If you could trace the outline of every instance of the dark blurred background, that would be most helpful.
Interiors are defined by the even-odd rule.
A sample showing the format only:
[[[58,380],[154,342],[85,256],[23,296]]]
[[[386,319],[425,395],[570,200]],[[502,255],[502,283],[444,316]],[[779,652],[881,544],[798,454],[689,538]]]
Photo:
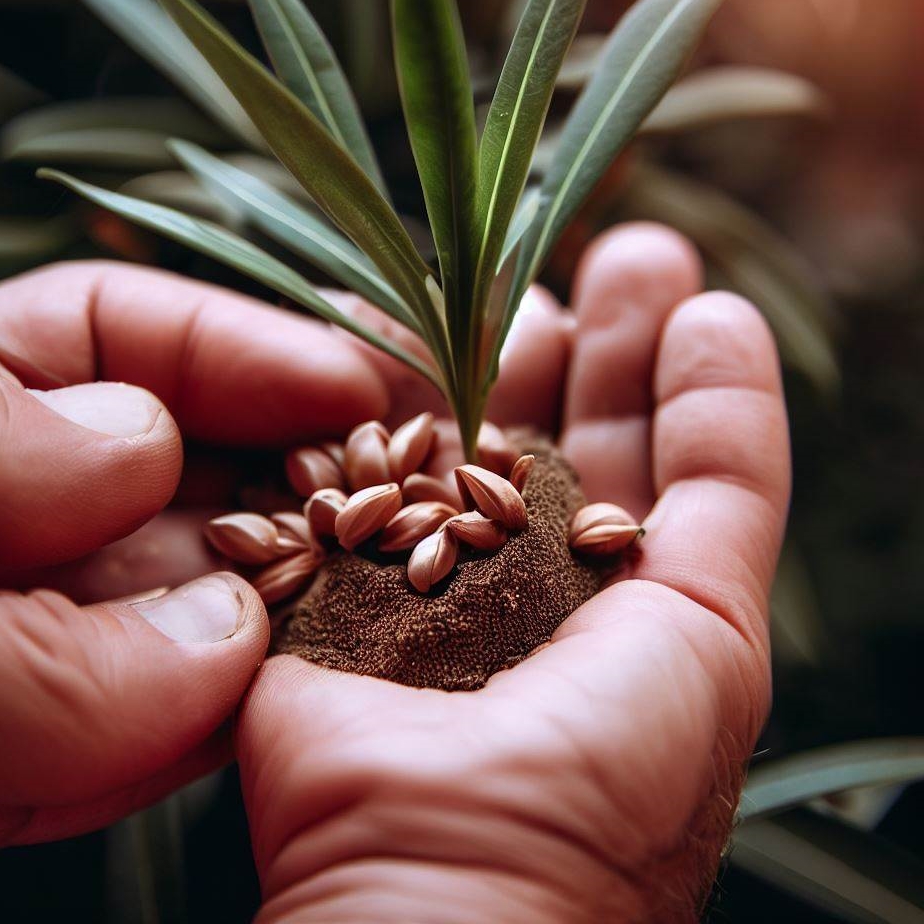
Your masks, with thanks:
[[[773,69],[802,78],[803,99],[781,113],[723,119],[647,135],[621,158],[551,260],[545,281],[564,298],[576,253],[599,228],[628,217],[673,223],[698,242],[715,283],[737,288],[763,308],[781,340],[793,437],[795,488],[790,529],[774,603],[775,705],[758,760],[855,739],[924,734],[920,661],[924,645],[924,193],[924,1],[911,0],[726,0],[691,68],[701,72],[729,65]],[[271,297],[241,277],[32,179],[36,165],[60,163],[87,178],[225,220],[220,208],[178,177],[162,148],[108,147],[79,134],[91,116],[58,105],[131,96],[178,98],[172,83],[76,0],[0,0],[0,277],[52,260],[98,255],[149,262]],[[248,921],[258,895],[233,770],[107,831],[55,845],[7,851],[0,856],[0,921]],[[398,207],[410,217],[423,215],[390,72],[386,4],[377,0],[308,2],[329,33],[361,100]],[[839,827],[805,836],[845,844],[858,832],[850,867],[881,888],[902,890],[924,867],[921,785],[864,792],[792,813],[786,824],[801,832],[807,811]],[[844,912],[831,897],[736,859],[733,849],[714,893],[710,921],[919,921],[910,907],[891,917]],[[466,0],[462,5],[475,75],[487,102],[516,13],[516,0]],[[552,118],[565,111],[593,55],[595,36],[610,29],[628,3],[591,0],[569,83],[556,98]],[[245,2],[207,4],[251,50],[259,47]],[[234,140],[215,128],[214,148],[234,152]]]

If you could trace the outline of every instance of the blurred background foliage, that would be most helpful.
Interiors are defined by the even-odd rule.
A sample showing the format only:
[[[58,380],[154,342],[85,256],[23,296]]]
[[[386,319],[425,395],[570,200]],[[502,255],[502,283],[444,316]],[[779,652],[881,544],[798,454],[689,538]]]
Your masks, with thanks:
[[[919,783],[924,757],[919,665],[924,637],[924,375],[924,200],[924,57],[924,3],[914,0],[727,0],[685,78],[609,173],[550,261],[544,281],[565,299],[577,254],[597,231],[619,220],[664,220],[695,239],[714,284],[738,290],[759,304],[776,332],[786,368],[794,453],[795,489],[789,536],[774,597],[775,708],[759,748],[740,827],[712,899],[710,921],[924,921],[924,788]],[[33,179],[37,165],[65,165],[86,179],[239,227],[242,218],[180,171],[162,144],[172,134],[195,141],[299,195],[284,173],[236,127],[201,73],[177,80],[157,33],[101,22],[102,0],[0,0],[0,277],[55,259],[106,256],[157,264],[265,296],[252,282]],[[247,921],[258,898],[233,770],[229,770],[106,832],[47,847],[8,851],[0,857],[0,920]],[[309,5],[334,43],[361,103],[398,207],[416,234],[424,210],[399,111],[389,47],[387,5],[379,0],[310,0]],[[522,0],[461,0],[477,89],[487,104]],[[538,178],[555,126],[592,66],[599,41],[629,4],[626,0],[589,0],[588,14],[563,76],[534,172]],[[214,0],[206,5],[253,51],[259,45],[245,0]],[[887,735],[903,738],[827,751],[816,748]]]

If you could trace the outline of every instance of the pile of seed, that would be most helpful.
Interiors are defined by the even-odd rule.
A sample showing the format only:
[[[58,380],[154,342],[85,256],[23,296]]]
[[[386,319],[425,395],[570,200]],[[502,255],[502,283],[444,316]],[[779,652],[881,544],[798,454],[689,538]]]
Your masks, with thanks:
[[[486,423],[478,437],[480,466],[468,464],[454,469],[454,485],[421,472],[438,447],[432,414],[421,414],[390,433],[377,421],[355,427],[344,445],[326,444],[295,449],[286,456],[286,472],[293,490],[305,500],[302,512],[282,512],[266,517],[250,512],[217,517],[206,526],[207,539],[232,560],[251,567],[250,579],[267,604],[287,600],[314,582],[278,647],[339,669],[379,676],[414,685],[466,690],[482,685],[492,673],[521,659],[598,587],[600,570],[588,562],[620,552],[643,532],[627,512],[612,504],[584,504],[575,473],[547,443],[517,447],[498,428]]]

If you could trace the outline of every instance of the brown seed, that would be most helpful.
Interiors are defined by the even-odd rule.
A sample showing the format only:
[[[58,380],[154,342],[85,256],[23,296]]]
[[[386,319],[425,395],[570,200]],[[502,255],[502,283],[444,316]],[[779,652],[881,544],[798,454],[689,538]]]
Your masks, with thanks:
[[[527,454],[520,457],[514,464],[511,471],[509,480],[522,496],[525,485],[534,466],[535,460],[535,456],[531,454]]]
[[[525,505],[520,494],[509,481],[494,473],[475,465],[464,465],[455,469],[458,487],[466,506],[473,505],[488,518],[497,520],[509,529],[518,530],[526,529],[527,523],[527,515]]]
[[[275,603],[295,593],[317,569],[323,560],[323,553],[314,549],[296,554],[276,562],[259,572],[251,583],[266,605]]]
[[[344,446],[338,443],[328,442],[321,444],[320,448],[334,460],[342,469],[345,463],[345,453]]]
[[[295,492],[301,497],[310,497],[315,491],[325,488],[344,488],[344,481],[342,469],[327,453],[317,447],[305,447],[288,452],[285,465],[288,480]]]
[[[346,550],[351,551],[359,544],[369,538],[385,526],[401,508],[402,498],[399,486],[395,483],[391,483],[367,487],[357,492],[350,497],[336,518],[335,525],[335,532],[339,542]]]
[[[387,451],[389,433],[379,421],[370,421],[356,427],[350,434],[345,445],[345,457],[344,468],[350,488],[355,491],[389,482],[390,478]]]
[[[504,545],[509,537],[507,531],[501,523],[487,518],[477,511],[469,511],[454,517],[446,522],[446,526],[456,537],[459,541],[481,551],[494,551]]]
[[[457,509],[439,502],[418,502],[403,508],[391,519],[385,527],[379,541],[379,549],[383,552],[396,552],[411,548],[431,534],[443,523],[458,513]]]
[[[391,478],[400,483],[409,475],[420,470],[434,443],[433,414],[427,411],[415,417],[398,427],[392,435],[387,448],[387,456]]]
[[[279,538],[277,527],[268,518],[252,513],[237,513],[218,517],[208,522],[204,528],[205,537],[219,552],[236,561],[245,564],[264,564],[278,557],[277,545]]]
[[[317,491],[312,495],[304,506],[304,514],[314,537],[320,538],[335,535],[335,524],[336,518],[347,502],[347,496],[342,490],[329,488]]]
[[[624,549],[639,537],[643,531],[628,512],[619,506],[608,503],[594,503],[581,508],[572,520],[569,537],[570,546],[576,551],[592,555],[612,555]]]
[[[418,543],[411,555],[407,568],[409,581],[420,593],[426,593],[430,588],[448,575],[456,563],[458,552],[458,544],[455,536],[447,529],[441,528]]]
[[[462,509],[462,501],[459,492],[442,480],[431,476],[415,472],[408,476],[402,486],[402,494],[407,502],[433,501],[443,503],[456,508],[458,510]]]
[[[304,548],[312,545],[314,541],[306,517],[299,513],[286,511],[272,514],[270,519],[276,526],[279,533],[279,544],[286,542],[293,542]]]
[[[477,440],[477,448],[479,459],[483,466],[491,471],[506,477],[510,474],[513,465],[518,457],[518,453],[499,427],[488,422],[484,422],[481,426]]]

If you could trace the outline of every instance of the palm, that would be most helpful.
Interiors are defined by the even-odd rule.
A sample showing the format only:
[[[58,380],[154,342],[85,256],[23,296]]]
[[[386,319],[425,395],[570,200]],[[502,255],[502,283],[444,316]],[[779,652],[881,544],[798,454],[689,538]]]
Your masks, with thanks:
[[[377,907],[412,918],[420,889],[453,893],[477,921],[479,900],[495,920],[603,920],[628,918],[649,881],[659,881],[658,902],[645,901],[645,920],[680,920],[708,884],[732,814],[743,768],[768,704],[765,601],[777,554],[788,489],[785,420],[772,344],[757,315],[729,296],[701,296],[664,323],[671,309],[697,290],[697,269],[685,245],[661,231],[643,228],[618,231],[587,260],[574,303],[579,324],[568,369],[566,321],[550,312],[516,348],[490,411],[496,422],[551,425],[556,410],[562,423],[562,448],[579,471],[589,498],[617,501],[647,519],[643,556],[565,622],[547,646],[476,693],[446,694],[329,672],[286,657],[268,663],[241,718],[239,745],[257,856],[269,902],[266,917],[300,904],[323,916]],[[392,382],[401,415],[421,400]],[[336,886],[352,878],[362,885],[348,896]]]

